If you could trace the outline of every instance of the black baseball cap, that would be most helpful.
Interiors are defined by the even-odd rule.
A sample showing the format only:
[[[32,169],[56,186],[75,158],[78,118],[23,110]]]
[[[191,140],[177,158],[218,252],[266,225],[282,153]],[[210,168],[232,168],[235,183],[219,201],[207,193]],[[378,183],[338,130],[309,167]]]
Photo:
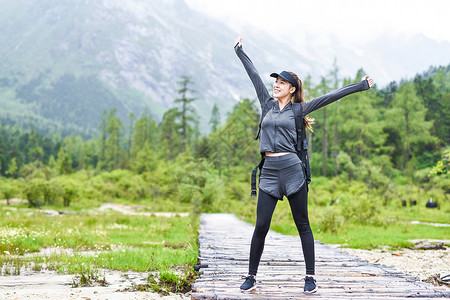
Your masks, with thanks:
[[[279,73],[272,73],[270,76],[275,78],[280,77],[289,82],[297,89],[298,89],[298,83],[295,79],[290,73],[286,71],[283,71]]]

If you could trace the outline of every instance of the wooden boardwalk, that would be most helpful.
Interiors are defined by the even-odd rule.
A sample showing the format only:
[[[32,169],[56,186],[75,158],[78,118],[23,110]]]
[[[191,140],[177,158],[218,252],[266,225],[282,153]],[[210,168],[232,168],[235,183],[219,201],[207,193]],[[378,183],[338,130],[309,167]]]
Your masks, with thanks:
[[[314,298],[337,299],[401,299],[418,297],[422,299],[433,298],[450,297],[450,291],[421,281],[417,278],[403,273],[392,267],[369,263],[343,251],[316,241],[315,245],[316,253],[316,277],[318,284],[319,291],[311,296],[303,294],[304,263],[300,240],[298,236],[287,236],[270,231],[266,239],[265,247],[257,277],[257,289],[249,293],[240,292],[239,287],[243,281],[240,277],[247,274],[250,242],[253,231],[252,225],[239,220],[236,216],[228,214],[202,214],[199,238],[200,248],[199,262],[201,266],[200,275],[193,286],[192,299],[310,299]]]

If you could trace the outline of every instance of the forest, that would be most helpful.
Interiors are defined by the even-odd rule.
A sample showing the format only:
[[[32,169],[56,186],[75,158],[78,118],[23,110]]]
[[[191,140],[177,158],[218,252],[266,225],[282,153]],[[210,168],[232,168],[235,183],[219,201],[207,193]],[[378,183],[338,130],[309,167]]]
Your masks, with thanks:
[[[157,123],[146,110],[139,117],[131,113],[123,123],[115,109],[104,111],[101,123],[96,134],[88,139],[75,135],[62,136],[57,132],[43,134],[36,128],[26,129],[4,123],[0,128],[0,198],[7,199],[18,198],[27,199],[30,207],[50,205],[76,208],[99,206],[103,202],[150,203],[158,210],[192,210],[210,212],[222,212],[233,211],[234,203],[250,201],[250,170],[260,161],[259,144],[254,139],[259,123],[259,108],[255,99],[241,99],[225,117],[216,104],[211,113],[209,134],[202,136],[193,102],[190,77],[182,77],[177,81],[178,95],[175,107],[166,111],[161,122]],[[416,75],[414,79],[391,83],[383,88],[374,87],[368,91],[351,95],[311,114],[315,121],[308,137],[312,175],[310,203],[325,207],[337,202],[346,203],[360,203],[362,198],[372,209],[379,205],[407,206],[417,204],[424,206],[429,199],[442,204],[449,202],[450,181],[448,170],[450,154],[449,116],[450,108],[450,65],[446,67],[432,67],[425,73]],[[340,87],[360,80],[365,71],[359,70],[354,78],[339,79],[337,66],[315,85],[309,76],[303,80],[308,100]]]

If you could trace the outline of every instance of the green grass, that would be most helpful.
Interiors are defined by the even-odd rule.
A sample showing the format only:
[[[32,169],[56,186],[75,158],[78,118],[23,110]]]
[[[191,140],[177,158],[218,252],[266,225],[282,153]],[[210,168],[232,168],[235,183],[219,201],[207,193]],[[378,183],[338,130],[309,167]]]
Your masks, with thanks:
[[[189,265],[195,265],[197,261],[198,250],[197,247],[191,246],[181,249],[173,249],[162,246],[152,248],[148,248],[124,249],[115,251],[97,252],[92,255],[85,255],[82,253],[77,253],[73,255],[69,254],[57,254],[48,256],[44,262],[62,273],[66,273],[73,274],[79,272],[80,266],[95,266],[96,268],[126,271],[131,270],[141,272],[165,270],[167,268],[176,268],[180,266]]]
[[[431,209],[425,208],[425,201],[415,206],[404,207],[392,205],[385,206],[377,205],[372,217],[365,219],[364,210],[361,214],[360,202],[354,204],[342,203],[331,206],[325,206],[309,203],[309,218],[314,238],[324,243],[337,244],[352,248],[370,249],[387,246],[394,248],[399,248],[414,245],[408,240],[415,239],[450,239],[450,228],[416,224],[410,224],[413,220],[432,223],[450,223],[450,203],[442,203],[440,209]],[[288,235],[298,235],[297,229],[293,220],[288,201],[278,201],[272,220],[271,230]],[[256,220],[256,198],[249,198],[244,201],[237,201],[231,206],[236,214],[243,220],[254,224]],[[354,215],[349,219],[344,216],[349,216],[352,208],[362,216]],[[369,205],[365,213],[371,209]]]
[[[338,233],[328,232],[321,232],[319,227],[313,224],[312,229],[315,239],[324,243],[335,244],[340,244],[345,247],[367,249],[375,249],[385,245],[394,248],[400,248],[415,245],[407,240],[413,239],[449,239],[449,229],[445,227],[434,227],[422,225],[398,224],[384,227],[384,226],[377,227],[368,225],[348,224],[339,229]],[[282,232],[289,235],[299,235],[292,220],[292,224],[283,223],[274,225],[272,229],[278,232]]]
[[[444,207],[435,208],[431,209],[425,208],[425,204],[423,202],[421,205],[406,207],[388,207],[384,213],[388,217],[393,218],[397,218],[401,220],[408,221],[417,221],[433,223],[443,223],[450,224],[450,216],[449,205],[446,203],[444,203]]]
[[[54,269],[62,273],[77,274],[93,269],[109,269],[122,270],[171,272],[196,264],[198,254],[197,231],[199,224],[198,218],[142,216],[131,216],[112,211],[100,212],[96,209],[104,202],[94,197],[94,192],[85,191],[84,198],[76,200],[68,209],[72,211],[55,217],[47,216],[42,209],[30,209],[24,204],[13,207],[0,207],[0,265],[7,264],[7,274],[17,274],[24,265],[36,270],[43,268]],[[362,183],[354,183],[341,190],[336,190],[343,185],[332,185],[328,180],[323,182],[318,180],[316,186],[312,187],[311,196],[308,204],[310,221],[315,239],[325,243],[340,244],[348,247],[369,249],[386,246],[397,248],[411,245],[410,239],[450,239],[450,229],[446,227],[437,227],[422,225],[412,225],[411,221],[450,223],[450,203],[442,200],[438,209],[425,209],[426,198],[419,195],[414,199],[424,199],[416,206],[401,207],[395,198],[384,205],[385,201],[376,193],[365,188]],[[232,184],[225,187],[235,193],[241,200],[233,200],[215,195],[214,201],[207,206],[194,208],[212,212],[223,212],[234,213],[243,220],[254,223],[256,219],[256,209],[257,199],[244,194],[244,184]],[[158,199],[135,199],[113,198],[114,202],[136,206],[140,212],[162,211],[181,212],[190,212],[194,216],[192,204],[163,198],[161,195]],[[290,210],[288,201],[280,201],[273,216],[271,229],[284,234],[298,235]],[[121,170],[110,174],[99,175],[98,180],[102,177],[120,182],[121,178],[126,178],[129,174]],[[90,176],[85,171],[73,175],[76,180],[83,181]],[[59,250],[51,254],[35,254],[46,247]],[[62,210],[60,205],[42,207],[48,209]],[[330,206],[330,199],[340,199],[339,203]],[[92,191],[100,191],[93,187]]]
[[[180,217],[132,216],[114,212],[94,213],[86,211],[73,214],[65,214],[54,217],[47,216],[39,210],[22,208],[17,210],[0,210],[0,265],[7,264],[16,266],[23,263],[30,265],[32,261],[36,269],[42,268],[44,264],[48,268],[71,274],[77,273],[85,266],[118,270],[151,271],[187,265],[195,265],[198,254],[197,236],[198,218]],[[23,255],[39,251],[45,248],[51,248],[59,250],[47,255],[38,254],[30,255]]]

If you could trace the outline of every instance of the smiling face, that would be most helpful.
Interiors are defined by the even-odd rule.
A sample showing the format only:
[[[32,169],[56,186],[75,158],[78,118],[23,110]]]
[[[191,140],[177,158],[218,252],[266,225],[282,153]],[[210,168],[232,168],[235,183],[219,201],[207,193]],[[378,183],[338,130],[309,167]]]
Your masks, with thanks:
[[[280,77],[277,77],[277,78],[273,86],[273,93],[275,98],[281,99],[286,97],[290,98],[295,91],[295,87],[292,84]]]

